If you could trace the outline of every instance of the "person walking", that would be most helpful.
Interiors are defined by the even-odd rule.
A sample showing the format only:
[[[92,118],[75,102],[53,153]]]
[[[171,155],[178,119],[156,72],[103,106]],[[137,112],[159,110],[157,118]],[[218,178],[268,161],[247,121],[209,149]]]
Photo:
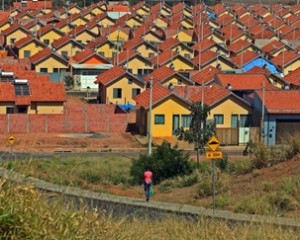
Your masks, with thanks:
[[[152,177],[153,175],[149,168],[147,168],[144,173],[144,189],[146,200],[147,201],[151,200],[150,199],[150,190],[152,183]]]

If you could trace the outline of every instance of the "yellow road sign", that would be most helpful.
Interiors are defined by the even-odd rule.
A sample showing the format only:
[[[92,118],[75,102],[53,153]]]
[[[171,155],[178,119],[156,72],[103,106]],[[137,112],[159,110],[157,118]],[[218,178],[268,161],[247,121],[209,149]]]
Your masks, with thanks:
[[[16,139],[12,136],[10,136],[8,140],[8,141],[10,144],[14,144],[15,140]]]
[[[211,152],[206,152],[206,157],[209,158],[223,158],[222,151],[209,151]]]
[[[220,144],[220,143],[216,136],[212,136],[210,140],[209,139],[208,144],[209,148],[213,151],[216,151]]]

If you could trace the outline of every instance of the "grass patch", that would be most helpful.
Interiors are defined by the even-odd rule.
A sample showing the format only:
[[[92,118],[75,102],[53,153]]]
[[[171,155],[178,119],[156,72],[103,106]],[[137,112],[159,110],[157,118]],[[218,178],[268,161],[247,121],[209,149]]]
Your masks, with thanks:
[[[96,209],[90,210],[84,206],[80,206],[80,210],[74,210],[73,206],[64,202],[57,196],[49,201],[48,195],[43,195],[30,186],[26,185],[12,185],[4,182],[0,178],[0,231],[1,239],[105,239],[110,240],[121,239],[144,240],[195,239],[201,239],[205,240],[214,239],[224,240],[233,239],[259,239],[263,240],[272,239],[276,240],[297,239],[300,233],[296,230],[264,224],[259,225],[247,224],[228,224],[227,222],[214,219],[210,220],[202,218],[195,222],[185,220],[181,218],[171,217],[158,220],[143,218],[137,218],[133,217],[129,218],[113,218]]]

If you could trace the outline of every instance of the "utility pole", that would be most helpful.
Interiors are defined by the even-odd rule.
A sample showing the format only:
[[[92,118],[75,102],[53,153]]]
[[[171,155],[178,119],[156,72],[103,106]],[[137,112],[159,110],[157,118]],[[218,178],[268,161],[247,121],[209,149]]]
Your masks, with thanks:
[[[153,78],[151,75],[150,80],[150,88],[149,101],[149,105],[148,122],[148,154],[149,156],[152,155],[152,120],[152,106],[153,84]]]
[[[261,143],[264,144],[264,134],[265,136],[264,129],[264,123],[265,107],[265,82],[263,82],[262,97],[262,109],[261,124]]]

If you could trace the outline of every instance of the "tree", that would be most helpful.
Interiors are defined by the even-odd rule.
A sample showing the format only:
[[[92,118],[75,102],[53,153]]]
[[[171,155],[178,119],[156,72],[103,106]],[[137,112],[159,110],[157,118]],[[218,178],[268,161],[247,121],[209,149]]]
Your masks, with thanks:
[[[196,102],[191,105],[191,119],[190,126],[187,130],[182,127],[178,129],[177,129],[176,133],[177,139],[185,141],[189,143],[194,143],[195,150],[197,151],[197,163],[199,167],[199,149],[201,154],[204,153],[204,147],[212,136],[215,134],[215,124],[213,121],[209,121],[207,120],[209,113],[210,115],[209,107],[206,105],[202,105],[202,103],[200,102]]]

